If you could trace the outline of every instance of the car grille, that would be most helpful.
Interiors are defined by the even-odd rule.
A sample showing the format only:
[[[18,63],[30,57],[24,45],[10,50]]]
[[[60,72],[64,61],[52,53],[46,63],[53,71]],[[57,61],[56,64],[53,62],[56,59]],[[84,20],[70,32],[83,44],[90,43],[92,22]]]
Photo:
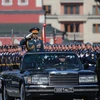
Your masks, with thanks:
[[[60,86],[65,85],[63,86],[68,85],[78,85],[78,74],[74,74],[70,73],[72,74],[50,74],[50,84],[48,85],[53,86],[62,85]]]

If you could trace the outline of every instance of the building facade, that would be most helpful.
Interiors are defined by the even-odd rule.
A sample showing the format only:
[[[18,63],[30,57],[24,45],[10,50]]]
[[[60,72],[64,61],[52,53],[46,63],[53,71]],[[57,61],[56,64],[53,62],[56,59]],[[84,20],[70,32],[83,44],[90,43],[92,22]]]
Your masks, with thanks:
[[[11,44],[12,40],[12,35],[15,35],[16,41],[21,39],[22,38],[27,34],[28,34],[28,31],[31,27],[36,26],[42,27],[42,25],[44,22],[44,12],[42,8],[42,0],[0,0],[0,43],[4,45],[7,44]],[[6,37],[6,41],[5,39]]]
[[[60,30],[65,31],[65,33],[66,33],[64,37],[70,40],[74,40],[81,41],[85,43],[87,42],[94,43],[100,43],[100,4],[94,0],[43,0],[43,7],[46,12],[45,15],[46,19],[46,23],[49,24],[50,24],[54,27]]]

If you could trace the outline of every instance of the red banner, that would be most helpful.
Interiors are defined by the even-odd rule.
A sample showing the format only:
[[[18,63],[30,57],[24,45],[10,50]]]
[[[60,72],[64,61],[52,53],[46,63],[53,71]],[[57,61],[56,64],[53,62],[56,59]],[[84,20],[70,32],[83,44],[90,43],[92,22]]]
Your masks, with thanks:
[[[46,32],[45,27],[46,29],[46,24],[43,24],[42,29],[42,37],[43,43],[46,43]]]

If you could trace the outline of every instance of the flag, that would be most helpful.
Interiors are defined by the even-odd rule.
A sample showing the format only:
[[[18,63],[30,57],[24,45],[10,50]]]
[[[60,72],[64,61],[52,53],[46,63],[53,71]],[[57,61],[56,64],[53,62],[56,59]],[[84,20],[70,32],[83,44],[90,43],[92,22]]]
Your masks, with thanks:
[[[46,24],[43,24],[42,29],[42,37],[43,43],[46,43],[46,33],[45,32]]]

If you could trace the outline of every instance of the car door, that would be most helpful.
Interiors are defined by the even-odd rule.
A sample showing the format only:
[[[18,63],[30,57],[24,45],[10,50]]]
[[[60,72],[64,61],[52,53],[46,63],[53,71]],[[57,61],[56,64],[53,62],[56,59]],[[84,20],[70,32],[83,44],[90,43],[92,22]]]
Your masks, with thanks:
[[[19,89],[21,77],[22,76],[20,72],[20,70],[14,70],[10,73],[11,81],[11,85],[10,83],[11,90],[15,91],[16,93],[19,92]]]
[[[10,89],[11,87],[11,80],[12,82],[10,71],[8,70],[9,71],[4,71],[2,75],[2,76],[4,80],[4,84],[6,87],[6,89]]]
[[[98,53],[97,56],[96,68],[96,72],[98,77],[99,84],[100,82],[100,53]]]
[[[95,70],[97,74],[99,86],[99,93],[98,91],[97,96],[99,96],[100,98],[100,53],[97,53],[97,59],[96,66],[96,70]]]

